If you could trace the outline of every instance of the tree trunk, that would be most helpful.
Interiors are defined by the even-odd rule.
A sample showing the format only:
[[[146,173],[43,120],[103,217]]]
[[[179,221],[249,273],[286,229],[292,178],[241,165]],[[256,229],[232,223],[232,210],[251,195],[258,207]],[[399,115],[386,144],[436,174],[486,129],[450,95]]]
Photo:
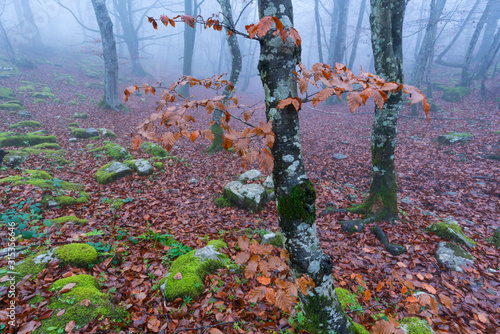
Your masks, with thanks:
[[[296,78],[293,72],[300,60],[300,47],[296,47],[289,37],[284,44],[279,36],[274,36],[270,32],[260,40],[261,51],[258,67],[265,93],[266,113],[267,119],[272,122],[272,129],[275,135],[275,140],[272,150],[274,165],[273,175],[277,202],[278,219],[284,247],[290,254],[290,267],[293,277],[297,279],[305,275],[313,279],[315,287],[309,287],[307,295],[298,292],[304,312],[311,326],[310,332],[323,333],[352,333],[352,327],[341,307],[336,296],[332,279],[333,261],[323,252],[316,230],[316,210],[315,205],[316,191],[306,175],[301,150],[298,113],[291,104],[283,109],[277,109],[278,102],[289,97],[297,97],[297,87]],[[291,0],[259,0],[259,17],[274,16],[280,19],[286,29],[293,25],[293,10]]]
[[[320,15],[319,10],[319,0],[315,0],[315,6],[314,8],[315,12],[316,32],[318,48],[319,62],[323,63],[323,55],[321,37]]]
[[[227,41],[231,57],[231,72],[229,80],[236,86],[241,72],[242,64],[242,58],[236,34],[226,34]],[[214,108],[212,119],[215,122],[211,128],[215,138],[212,142],[212,144],[207,151],[209,153],[214,153],[222,150],[222,140],[223,130],[220,125],[220,119],[222,116],[222,111],[218,108]],[[230,26],[234,26],[232,11],[230,0],[219,0],[224,18],[224,23]],[[226,87],[223,92],[224,98],[222,102],[226,105],[228,100],[234,95],[234,90],[230,92],[226,85]]]
[[[395,169],[395,153],[398,116],[402,105],[402,91],[389,93],[387,100],[382,109],[375,107],[371,138],[372,166],[372,180],[368,196],[364,203],[351,209],[350,212],[372,215],[374,220],[393,220],[398,218],[397,197],[397,187]],[[387,81],[394,81],[403,84],[403,73],[402,64],[403,60],[402,47],[402,40],[403,22],[407,0],[371,0],[371,9],[370,18],[372,47],[374,56],[376,73]]]
[[[15,52],[9,39],[7,33],[4,28],[2,23],[0,19],[0,29],[2,36],[3,42],[4,40],[5,49],[9,58],[12,63],[12,64],[16,64],[16,57]]]
[[[473,53],[481,32],[486,22],[486,19],[490,10],[491,10],[492,4],[494,0],[488,0],[488,1],[481,17],[477,24],[476,28],[471,38],[468,49],[466,55],[464,64],[462,70],[461,82],[460,83],[461,86],[470,87],[472,80],[471,67],[472,65]]]
[[[118,60],[116,50],[116,44],[113,32],[113,25],[108,13],[105,0],[92,0],[92,2],[100,31],[103,49],[103,53],[105,72],[104,96],[99,105],[107,109],[120,110],[122,106],[118,97],[118,93],[117,89],[118,83]]]
[[[423,17],[425,5],[425,1],[422,1],[421,9],[420,10],[418,26],[417,35],[414,53],[416,54],[414,54],[415,62],[418,56],[418,53],[420,49],[422,39],[423,21]]]
[[[127,47],[129,55],[131,59],[132,65],[132,73],[137,76],[143,76],[147,74],[144,70],[140,61],[139,52],[139,40],[136,28],[134,27],[133,17],[132,0],[114,0],[116,8],[118,12],[118,17],[122,28],[123,34],[123,38]]]
[[[495,32],[497,29],[497,22],[500,17],[500,0],[495,0],[492,5],[492,7],[489,13],[487,18],[486,25],[483,35],[481,45],[477,53],[475,58],[477,62],[481,61],[484,56],[486,55],[490,48],[491,42],[494,38]]]
[[[43,46],[42,39],[35,21],[33,15],[30,4],[30,0],[20,0],[21,5],[23,10],[24,22],[21,23],[23,28],[24,27],[29,30],[24,32],[25,37],[29,36],[31,42],[31,46],[37,49]]]
[[[476,79],[482,79],[483,81],[486,79],[486,75],[488,70],[492,64],[500,48],[500,29],[498,29],[488,50],[483,57],[474,77]]]
[[[359,12],[357,24],[351,52],[348,67],[349,69],[353,70],[353,67],[356,55],[357,48],[361,31],[364,13],[366,5],[366,0],[362,0],[360,7],[360,12]]]
[[[339,18],[339,9],[338,11],[339,4],[339,0],[334,0],[333,3],[334,3],[334,7],[332,11],[331,20],[330,32],[328,50],[328,58],[327,60],[330,65],[334,64],[335,61],[337,61],[334,56],[334,52],[335,48],[334,49],[337,33],[338,24]]]
[[[435,62],[440,65],[445,66],[457,68],[462,68],[463,64],[456,63],[452,63],[445,61],[442,59],[445,54],[449,51],[463,31],[467,25],[468,22],[475,11],[475,10],[479,4],[482,0],[477,0],[464,21],[458,31],[454,36],[452,40],[446,48],[438,55],[436,60]]]
[[[338,12],[339,10],[338,25],[337,32],[335,41],[333,57],[334,57],[333,62],[329,65],[333,67],[336,61],[337,62],[341,63],[345,61],[344,60],[346,48],[346,39],[347,25],[349,5],[349,0],[343,0],[339,1]]]
[[[194,52],[194,46],[196,33],[195,29],[185,24],[184,27],[184,42],[183,65],[183,75],[189,76],[192,75],[192,64]],[[195,16],[193,5],[193,0],[184,0],[185,10],[185,14],[188,15]],[[184,97],[189,97],[189,83],[180,87],[179,94]]]
[[[416,59],[416,63],[411,76],[412,82],[416,87],[420,87],[422,82],[425,71],[426,66],[430,61],[430,57],[433,52],[435,44],[437,31],[437,25],[447,0],[431,0],[430,9],[430,15],[425,34],[420,50]]]

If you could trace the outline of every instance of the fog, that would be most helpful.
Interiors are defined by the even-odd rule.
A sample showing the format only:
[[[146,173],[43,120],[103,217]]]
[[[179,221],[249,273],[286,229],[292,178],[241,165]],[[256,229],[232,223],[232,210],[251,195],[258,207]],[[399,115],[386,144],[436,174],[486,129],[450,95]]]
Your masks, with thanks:
[[[15,51],[32,60],[40,53],[56,57],[57,53],[96,54],[96,62],[101,51],[100,35],[91,1],[19,0],[3,0],[0,6],[0,21],[6,33],[2,38],[2,53],[6,53],[6,36]],[[132,5],[122,15],[126,14],[138,37],[138,60],[146,73],[156,80],[170,81],[182,75],[184,29],[193,29],[179,22],[173,27],[164,27],[159,20],[160,15],[174,16],[184,13],[184,1],[117,1],[108,0],[107,4],[116,38],[121,71],[130,69],[133,57],[128,51],[117,5]],[[317,41],[317,28],[313,1],[294,1],[294,23],[302,38],[302,62],[309,67],[320,60],[320,47],[324,61],[331,64],[335,62],[348,63],[352,50],[362,0],[350,0],[348,4],[346,19],[341,25],[345,26],[345,51],[339,59],[332,59],[335,38],[332,34],[332,25],[337,28],[339,17],[333,14],[338,12],[339,1],[318,1],[321,32],[321,46]],[[230,72],[231,61],[224,33],[204,28],[199,23],[196,28],[192,71],[192,75],[199,78],[211,76],[223,72]],[[407,7],[403,34],[405,78],[410,78],[429,21],[430,1],[410,1]],[[445,49],[457,33],[476,2],[472,0],[447,1],[437,23],[437,33],[432,51],[434,58]],[[367,0],[358,34],[359,40],[352,66],[353,72],[357,73],[360,69],[373,71],[373,58],[371,49],[369,19],[370,4]],[[466,51],[477,24],[485,8],[487,1],[479,1],[463,31],[443,58],[447,63],[464,63]],[[260,83],[257,74],[257,66],[259,47],[257,41],[238,36],[243,66],[239,87],[243,87],[248,79],[258,90]],[[234,19],[238,18],[236,29],[245,33],[245,25],[257,22],[257,2],[232,1]],[[492,15],[482,31],[476,44],[474,54],[491,44],[498,18],[498,1],[493,1]],[[215,0],[194,2],[196,13],[206,19],[214,14],[222,20],[220,5]],[[160,23],[156,31],[147,20],[148,16],[157,19]],[[496,66],[495,60],[490,67]],[[475,61],[481,61],[476,56]]]

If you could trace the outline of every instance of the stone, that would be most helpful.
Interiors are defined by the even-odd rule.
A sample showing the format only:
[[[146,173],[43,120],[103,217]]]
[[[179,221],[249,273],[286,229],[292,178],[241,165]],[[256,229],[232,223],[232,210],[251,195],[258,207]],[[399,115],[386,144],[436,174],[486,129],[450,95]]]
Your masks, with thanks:
[[[117,180],[133,173],[131,168],[119,162],[112,162],[105,165],[98,170],[95,175],[95,179],[97,183],[102,184],[106,184],[111,183]]]
[[[438,136],[437,141],[439,143],[445,145],[452,145],[459,142],[465,142],[472,139],[473,138],[471,134],[467,133],[450,132],[446,134]]]
[[[117,136],[114,132],[105,128],[98,128],[98,130],[104,137],[111,138],[116,138]]]
[[[417,318],[419,317],[405,317],[399,321],[400,329],[401,329],[407,334],[433,334],[435,333],[427,321],[423,319]]]
[[[68,142],[73,143],[74,142],[78,142],[78,139],[76,138],[70,138],[68,141]]]
[[[268,232],[262,236],[261,243],[262,244],[270,244],[277,247],[282,247],[282,239],[281,235],[273,232]]]
[[[136,159],[138,160],[131,160],[125,161],[125,164],[138,173],[138,175],[143,176],[151,175],[154,171],[153,167],[151,164],[148,160],[140,159]]]
[[[123,147],[117,144],[110,141],[104,141],[105,145],[91,150],[89,151],[93,153],[103,151],[105,155],[113,159],[114,160],[122,160],[128,157],[129,155],[128,151]]]
[[[168,151],[159,145],[155,143],[153,143],[145,142],[140,145],[140,149],[141,148],[148,153],[153,156],[158,157],[167,157],[170,155]]]
[[[337,153],[333,155],[333,158],[339,160],[346,159],[347,157],[346,155],[338,153]]]
[[[257,170],[253,169],[252,169],[240,175],[239,179],[238,180],[243,183],[254,180],[261,176],[261,172]]]
[[[99,136],[99,131],[94,128],[88,128],[85,130],[86,136],[86,138],[96,137]]]
[[[245,210],[259,211],[268,200],[267,195],[265,188],[258,184],[252,184],[244,185],[238,181],[232,181],[225,186],[223,190],[223,195],[231,204],[236,206]]]
[[[464,250],[459,246],[455,244],[446,242],[440,242],[436,251],[435,256],[439,264],[440,264],[451,270],[459,272],[463,272],[463,269],[460,267],[461,265],[468,266],[474,263],[474,258],[471,254]]]
[[[274,183],[272,175],[269,175],[265,180],[262,185],[266,188],[274,189]]]
[[[476,246],[476,242],[471,239],[464,234],[461,228],[456,221],[452,218],[446,218],[441,222],[435,223],[429,226],[427,229],[428,232],[432,232],[444,239],[462,244],[470,248]]]
[[[4,158],[4,159],[3,163],[7,166],[12,168],[18,166],[19,166],[27,160],[30,156],[30,154],[25,152],[19,151],[9,151],[9,152]]]
[[[199,181],[195,178],[191,178],[188,182],[188,184],[197,184],[198,182]]]
[[[456,196],[457,194],[457,192],[448,191],[444,193],[447,195],[450,196]]]
[[[412,200],[407,196],[405,197],[402,199],[401,198],[401,202],[407,204],[411,204],[412,202]]]
[[[31,118],[33,117],[28,111],[22,110],[24,111],[20,111],[18,114],[19,117],[24,118]]]

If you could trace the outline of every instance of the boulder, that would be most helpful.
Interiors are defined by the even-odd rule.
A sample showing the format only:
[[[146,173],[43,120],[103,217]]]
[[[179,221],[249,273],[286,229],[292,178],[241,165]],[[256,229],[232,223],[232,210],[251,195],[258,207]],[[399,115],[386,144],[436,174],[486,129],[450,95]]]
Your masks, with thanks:
[[[401,329],[407,334],[433,334],[435,333],[427,321],[423,319],[417,318],[419,317],[405,317],[399,321],[400,329]]]
[[[151,175],[154,171],[153,167],[149,161],[147,160],[142,159],[139,159],[135,160],[128,160],[124,162],[125,164],[138,173],[138,175],[144,176],[145,175]]]
[[[24,118],[31,118],[33,117],[28,111],[22,110],[24,111],[20,111],[18,114],[19,117]]]
[[[334,159],[339,160],[346,159],[347,157],[346,155],[339,153],[335,153],[333,156]]]
[[[101,134],[103,136],[109,138],[116,138],[117,136],[114,132],[105,128],[99,128],[98,130]]]
[[[451,218],[446,218],[441,222],[435,223],[429,226],[427,229],[428,232],[432,232],[444,239],[462,244],[470,248],[476,246],[476,242],[468,237],[463,233],[461,228],[455,220]]]
[[[246,183],[249,181],[255,180],[256,179],[261,176],[261,172],[257,170],[253,169],[252,169],[240,175],[239,180],[242,183]]]
[[[160,279],[160,288],[164,294],[168,303],[178,298],[185,299],[187,296],[193,299],[197,299],[205,289],[204,284],[205,277],[220,268],[224,268],[229,262],[229,256],[218,251],[228,246],[222,241],[218,240],[212,240],[203,248],[191,251],[177,258],[172,264],[166,277]]]
[[[110,141],[104,141],[105,145],[89,151],[93,153],[96,152],[104,151],[104,154],[109,157],[115,160],[122,160],[126,158],[129,154],[127,150],[123,147],[117,144]]]
[[[73,116],[74,119],[84,119],[88,118],[88,115],[84,113],[75,112]]]
[[[94,128],[82,129],[84,128],[72,128],[70,134],[72,136],[78,138],[86,139],[88,138],[97,137],[99,136],[99,132]]]
[[[245,210],[259,211],[267,201],[267,193],[264,187],[258,184],[252,184],[244,185],[238,181],[232,181],[225,186],[223,190],[223,197],[228,200],[231,204],[236,206]]]
[[[274,246],[281,247],[282,247],[282,239],[280,234],[277,234],[273,232],[268,232],[262,236],[261,243],[262,244],[270,244]]]
[[[270,189],[274,189],[274,183],[272,175],[269,175],[265,180],[262,185],[266,188]]]
[[[166,157],[170,156],[169,152],[165,149],[159,145],[154,143],[145,142],[140,145],[140,149],[141,148],[148,153],[153,156],[158,157]]]
[[[132,174],[132,169],[125,165],[119,162],[112,162],[105,165],[98,170],[95,175],[95,179],[97,183],[102,184],[106,184],[111,183],[119,179]]]
[[[455,244],[446,242],[440,242],[436,251],[435,256],[439,264],[440,264],[451,270],[462,272],[464,270],[460,267],[461,265],[468,266],[474,263],[474,258],[471,254],[464,250],[459,246]]]
[[[9,151],[9,152],[4,158],[3,163],[7,166],[12,168],[15,167],[19,166],[27,160],[30,156],[30,154],[26,152],[20,151]]]
[[[76,142],[79,140],[76,138],[69,138],[68,142],[71,143]]]
[[[437,141],[439,143],[445,145],[452,145],[458,142],[465,142],[472,139],[473,137],[471,134],[467,133],[449,132],[449,133],[442,135],[438,136]]]
[[[188,182],[188,184],[197,184],[198,182],[199,181],[195,178],[191,178]]]

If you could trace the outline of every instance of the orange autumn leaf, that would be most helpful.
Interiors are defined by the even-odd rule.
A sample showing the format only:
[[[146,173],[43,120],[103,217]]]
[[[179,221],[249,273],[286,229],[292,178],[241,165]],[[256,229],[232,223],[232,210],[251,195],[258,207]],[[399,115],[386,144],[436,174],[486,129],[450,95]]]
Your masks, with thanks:
[[[248,299],[250,303],[255,303],[263,299],[266,293],[267,289],[265,286],[260,286],[256,288],[249,291],[248,295],[249,299]]]
[[[266,285],[270,284],[271,281],[269,277],[263,276],[259,276],[258,278],[257,276],[257,281],[264,285]]]

